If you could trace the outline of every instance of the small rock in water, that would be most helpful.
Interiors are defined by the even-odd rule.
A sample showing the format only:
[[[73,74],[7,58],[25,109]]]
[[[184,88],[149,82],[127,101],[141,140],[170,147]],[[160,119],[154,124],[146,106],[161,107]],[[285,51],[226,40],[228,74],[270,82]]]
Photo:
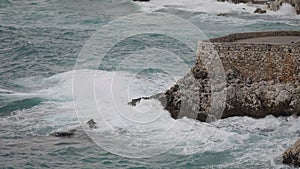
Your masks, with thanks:
[[[283,159],[283,163],[286,164],[292,165],[296,167],[300,167],[300,140],[298,140],[294,145],[285,151],[282,155]]]
[[[142,98],[132,99],[132,101],[127,103],[132,106],[136,106],[138,102],[139,103],[142,99],[144,100],[148,100],[152,98],[149,97],[140,97]]]
[[[98,124],[92,119],[90,119],[87,123],[91,129],[96,129],[97,128],[96,124]]]
[[[73,130],[66,131],[56,132],[49,135],[51,135],[57,137],[72,137],[74,134],[76,130],[77,129],[71,129]]]
[[[136,98],[138,99],[132,99],[132,101],[128,103],[129,105],[136,106],[138,102],[139,103],[141,100],[141,98]]]
[[[230,14],[227,13],[218,13],[217,16],[226,16]]]
[[[134,0],[132,1],[145,2],[149,2],[151,0]]]
[[[260,8],[258,8],[253,12],[256,13],[263,14],[267,12],[267,11]]]

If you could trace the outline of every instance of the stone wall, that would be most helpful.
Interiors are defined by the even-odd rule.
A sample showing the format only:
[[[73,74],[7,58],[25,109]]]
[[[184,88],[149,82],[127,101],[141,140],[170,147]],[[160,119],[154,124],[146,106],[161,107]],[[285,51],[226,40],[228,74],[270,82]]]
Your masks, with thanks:
[[[203,42],[220,43],[231,42],[235,42],[235,41],[243,39],[256,38],[262,37],[277,36],[299,36],[300,38],[300,31],[268,31],[264,32],[255,32],[239,33],[231,34],[226,36],[210,39]]]
[[[184,116],[191,118],[195,118],[201,121],[210,121],[210,119],[216,119],[234,116],[247,116],[259,118],[269,115],[279,116],[300,115],[300,44],[296,43],[300,37],[300,31],[271,31],[269,32],[261,32],[239,33],[200,42],[198,46],[196,64],[186,76],[182,78],[159,99],[170,113],[173,118],[180,118]],[[221,103],[224,98],[222,96],[225,90],[226,100],[225,106]],[[290,39],[290,41],[286,41],[281,44],[281,39]],[[225,108],[224,111],[215,111]],[[160,99],[166,96],[166,99]]]
[[[293,82],[300,78],[300,45],[274,44],[258,44],[236,43],[212,43],[203,42],[199,44],[197,58],[197,64],[202,64],[201,59],[207,59],[204,63],[213,65],[205,65],[213,67],[214,62],[208,60],[208,57],[216,57],[210,55],[213,53],[217,53],[222,61],[225,72],[230,69],[236,69],[240,71],[243,76],[248,77],[255,81],[265,80],[267,81],[274,80],[274,82]],[[214,52],[211,50],[215,50]]]

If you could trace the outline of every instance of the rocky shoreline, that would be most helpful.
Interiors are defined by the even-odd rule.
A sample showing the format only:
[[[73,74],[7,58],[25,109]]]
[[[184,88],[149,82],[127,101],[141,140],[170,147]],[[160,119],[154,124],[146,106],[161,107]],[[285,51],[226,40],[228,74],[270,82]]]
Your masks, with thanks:
[[[176,119],[186,117],[198,120],[204,122],[208,122],[223,118],[235,116],[247,116],[255,118],[262,118],[268,115],[279,116],[294,116],[296,117],[300,115],[300,67],[298,67],[300,60],[298,57],[300,52],[300,44],[293,41],[295,40],[286,41],[287,44],[281,43],[279,44],[260,42],[260,37],[264,37],[272,41],[273,37],[287,37],[286,39],[294,39],[294,37],[300,37],[300,32],[286,31],[279,31],[275,32],[265,32],[234,34],[204,42],[199,44],[197,58],[195,66],[181,79],[174,85],[164,93],[160,93],[153,96],[134,99],[128,104],[134,106],[143,99],[155,99],[159,100],[165,109],[169,111],[172,118]],[[300,166],[300,150],[298,141],[293,148],[288,149],[282,156],[284,164],[290,164],[296,166]],[[224,73],[215,70],[220,70],[221,66],[216,64],[218,55],[215,52],[219,53],[224,69]],[[247,39],[240,42],[238,42],[242,39]]]
[[[300,167],[300,140],[296,141],[294,145],[286,150],[282,155],[283,159],[283,163],[286,164],[293,165],[295,167]]]
[[[300,0],[219,0],[217,1],[225,2],[226,1],[237,4],[240,3],[244,3],[259,4],[266,5],[266,9],[272,10],[275,11],[279,10],[281,6],[285,3],[291,4],[295,9],[297,14],[299,15],[300,13]],[[260,11],[256,10],[256,12],[254,11],[256,13],[266,13],[266,11],[262,9],[258,8],[256,9],[260,9]]]
[[[169,111],[173,119],[185,117],[196,119],[203,122],[209,122],[216,119],[238,116],[247,116],[255,118],[262,118],[268,115],[272,115],[276,117],[281,116],[300,116],[300,82],[298,81],[294,83],[275,83],[273,80],[269,81],[254,81],[250,78],[245,77],[237,70],[230,69],[226,72],[227,84],[216,84],[212,86],[210,82],[207,70],[197,65],[183,78],[179,80],[176,84],[164,93],[159,94],[149,97],[145,97],[137,99],[133,99],[130,103],[133,106],[142,99],[157,99],[161,102],[165,109]],[[211,110],[212,92],[211,92],[214,87],[215,92],[226,92],[225,108],[223,112],[217,111],[217,114]]]
[[[229,2],[237,4],[240,3],[247,3],[254,4],[265,5],[265,9],[257,8],[254,12],[254,13],[258,13],[262,14],[267,12],[266,9],[273,10],[271,11],[276,11],[280,9],[281,6],[285,3],[292,5],[295,9],[298,16],[300,13],[300,0],[217,0],[220,2]],[[132,0],[135,2],[148,2],[151,0]],[[221,15],[225,15],[223,14],[218,14]]]
[[[208,121],[235,116],[247,116],[255,118],[262,118],[268,115],[279,116],[300,116],[300,70],[298,57],[300,52],[300,43],[282,44],[267,44],[263,42],[257,44],[253,43],[253,38],[266,37],[266,38],[283,36],[290,37],[300,37],[300,32],[294,31],[277,31],[273,32],[239,33],[213,39],[199,44],[196,64],[188,73],[173,86],[164,93],[157,94],[153,96],[134,99],[128,104],[135,106],[141,99],[158,99],[162,104],[164,108],[170,112],[172,118],[177,119],[186,116],[203,122]],[[222,63],[216,65],[217,57],[220,57]],[[238,42],[243,37],[250,42]],[[223,74],[219,70],[224,66]]]

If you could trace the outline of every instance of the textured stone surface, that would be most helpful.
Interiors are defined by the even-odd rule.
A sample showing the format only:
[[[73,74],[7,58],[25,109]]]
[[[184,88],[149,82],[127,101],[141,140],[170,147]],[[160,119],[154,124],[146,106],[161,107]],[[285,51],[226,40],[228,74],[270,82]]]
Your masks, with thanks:
[[[172,117],[176,119],[184,116],[202,121],[210,121],[214,119],[224,118],[234,116],[248,116],[256,118],[261,118],[270,115],[279,116],[300,115],[300,85],[299,81],[300,69],[300,46],[296,44],[263,44],[241,43],[234,42],[237,36],[239,40],[242,37],[252,38],[258,35],[266,35],[270,36],[270,34],[282,36],[282,34],[293,35],[300,34],[299,32],[260,32],[258,33],[245,33],[240,36],[234,35],[213,39],[214,43],[204,42],[199,43],[197,55],[196,64],[186,76],[181,79],[172,87],[164,93],[149,97],[159,99],[162,103],[165,109],[169,111]],[[213,103],[219,93],[226,92],[225,100],[218,100],[218,103]],[[216,58],[218,54],[224,68],[225,74],[220,73],[222,68],[217,64]],[[225,103],[224,110],[220,114],[217,110],[222,109],[222,105],[222,101]],[[225,76],[226,80],[222,81],[222,76]],[[227,43],[226,39],[232,41]],[[225,43],[220,41],[225,39]],[[212,111],[212,103],[214,107]]]
[[[296,167],[300,167],[300,140],[298,140],[294,145],[285,151],[282,155],[283,159],[283,163],[286,164],[292,165]]]
[[[254,13],[258,13],[262,14],[267,12],[267,11],[260,8],[257,8],[254,12]]]

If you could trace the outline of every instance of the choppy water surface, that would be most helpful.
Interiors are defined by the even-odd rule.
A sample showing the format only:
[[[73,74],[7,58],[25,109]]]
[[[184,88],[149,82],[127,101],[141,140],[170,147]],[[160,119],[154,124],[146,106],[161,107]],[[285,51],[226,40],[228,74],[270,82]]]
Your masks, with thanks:
[[[193,51],[172,37],[150,34],[138,34],[125,39],[113,47],[96,71],[88,66],[93,60],[83,60],[79,63],[86,68],[76,70],[76,74],[86,80],[92,77],[94,84],[93,89],[99,108],[91,110],[88,106],[78,110],[86,119],[98,117],[98,129],[82,131],[86,126],[81,127],[74,109],[73,84],[73,69],[82,47],[97,30],[114,20],[132,14],[139,13],[151,15],[159,12],[174,15],[194,24],[208,37],[214,37],[236,32],[268,30],[299,30],[300,18],[294,14],[290,6],[285,4],[279,12],[269,12],[263,15],[252,14],[254,8],[242,4],[236,5],[212,1],[184,1],[153,0],[149,3],[134,3],[129,0],[112,1],[106,0],[92,0],[88,1],[70,0],[63,1],[53,0],[28,1],[2,0],[0,4],[0,113],[0,167],[5,168],[177,168],[289,168],[281,164],[280,154],[299,137],[299,119],[267,117],[263,119],[254,119],[246,117],[233,117],[209,124],[197,122],[190,119],[173,120],[158,102],[152,100],[144,101],[135,108],[135,112],[125,111],[119,114],[119,105],[126,107],[126,102],[135,97],[152,95],[164,91],[178,80],[194,63]],[[54,138],[49,133],[74,128],[78,130],[74,138]],[[93,102],[94,98],[83,100],[82,105],[88,105]],[[173,25],[175,33],[186,25]],[[120,32],[115,31],[109,36],[118,37]],[[86,135],[97,135],[97,142]],[[113,103],[110,99],[111,93],[116,99]],[[108,38],[101,41],[108,43],[112,39]],[[172,76],[164,70],[173,70]],[[223,12],[226,16],[216,16]],[[149,158],[136,158],[145,155]],[[96,114],[103,111],[102,116]],[[117,106],[112,105],[117,102]]]

